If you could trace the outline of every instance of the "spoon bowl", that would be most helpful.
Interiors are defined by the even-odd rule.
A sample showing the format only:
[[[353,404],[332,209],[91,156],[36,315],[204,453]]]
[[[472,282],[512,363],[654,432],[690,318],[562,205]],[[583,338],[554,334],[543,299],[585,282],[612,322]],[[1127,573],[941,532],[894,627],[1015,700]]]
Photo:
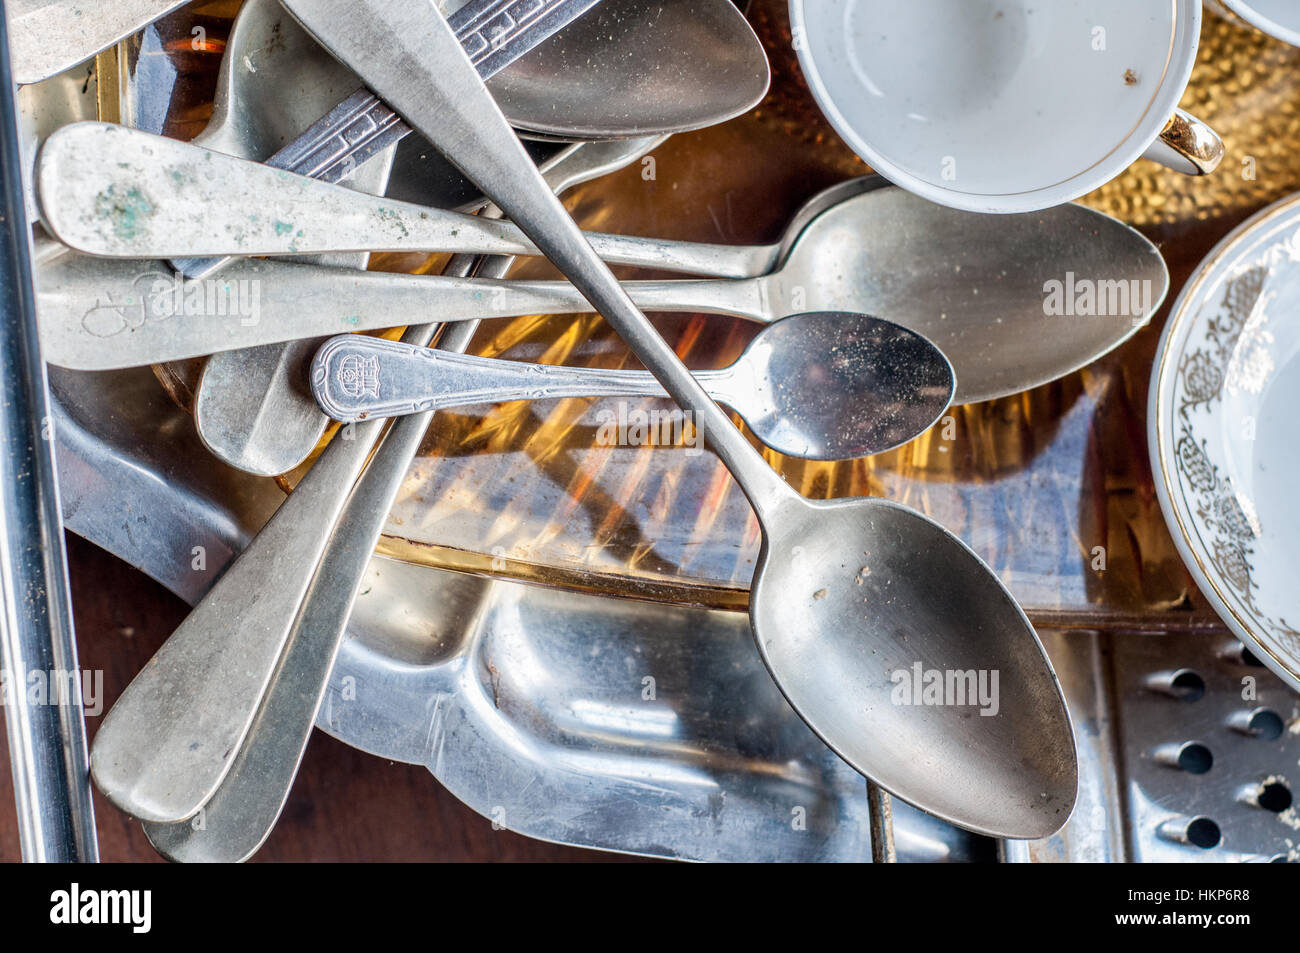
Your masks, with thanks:
[[[1078,370],[1129,339],[1153,316],[1167,293],[1170,277],[1160,252],[1137,231],[1083,205],[1065,205],[1038,213],[998,216],[963,212],[940,206],[893,186],[856,194],[831,204],[799,233],[778,271],[765,279],[775,315],[797,301],[801,310],[850,310],[881,314],[928,337],[953,361],[959,384],[957,404],[973,403],[1021,392]],[[1049,289],[1060,287],[1059,302]]]
[[[765,443],[787,455],[817,460],[838,460],[885,452],[910,441],[936,423],[950,405],[957,385],[953,369],[945,355],[922,335],[893,323],[866,315],[831,311],[792,316],[769,325],[746,349],[734,381],[749,383],[754,400],[744,413],[747,424]],[[741,409],[744,393],[733,385],[729,405]]]
[[[950,364],[941,352],[917,333],[871,316],[828,312],[793,315],[764,328],[731,367],[695,374],[711,396],[737,411],[760,441],[784,455],[813,460],[841,460],[884,452],[906,443],[933,425],[949,406],[956,385]],[[324,344],[312,364],[311,383],[317,402],[331,418],[348,423],[480,403],[536,398],[664,395],[663,389],[648,372],[550,366],[456,354],[357,335],[342,335]]]
[[[700,127],[700,113],[708,113],[710,125],[746,113],[761,101],[771,80],[767,57],[747,20],[730,0],[665,0],[650,5],[641,0],[606,0],[488,82],[488,87],[511,125],[527,134],[574,139],[597,139],[667,134]]]
[[[760,654],[788,700],[815,732],[850,765],[890,764],[889,776],[876,778],[893,793],[944,819],[992,837],[1034,838],[1049,835],[1064,823],[1076,799],[1077,765],[1068,715],[1049,661],[1018,604],[1001,586],[991,585],[987,567],[960,540],[934,522],[901,505],[882,499],[812,501],[790,496],[775,518],[764,519],[767,535],[751,593],[751,620]]]

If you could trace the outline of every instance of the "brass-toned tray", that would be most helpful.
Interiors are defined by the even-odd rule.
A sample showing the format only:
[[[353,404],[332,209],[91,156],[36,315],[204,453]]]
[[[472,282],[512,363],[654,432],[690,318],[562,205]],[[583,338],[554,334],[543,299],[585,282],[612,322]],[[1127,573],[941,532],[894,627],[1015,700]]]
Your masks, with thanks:
[[[1165,312],[1117,351],[1073,376],[1011,398],[959,408],[916,441],[892,453],[836,465],[767,457],[810,498],[878,494],[908,503],[955,531],[997,570],[1038,624],[1100,628],[1216,628],[1221,625],[1195,591],[1167,532],[1156,501],[1144,437],[1149,371]],[[570,400],[519,402],[438,415],[391,515],[379,552],[408,562],[603,593],[723,608],[743,608],[760,538],[749,506],[716,457],[680,446],[603,445],[602,424],[672,407],[667,401]],[[829,128],[806,89],[793,48],[784,0],[755,0],[750,15],[773,61],[773,90],[757,111],[719,127],[672,138],[643,163],[572,192],[566,203],[586,227],[675,238],[735,242],[772,241],[804,200],[831,183],[869,171]],[[1137,226],[1163,249],[1177,289],[1216,240],[1255,210],[1300,187],[1299,50],[1207,15],[1197,67],[1183,103],[1224,137],[1228,155],[1217,174],[1196,180],[1142,161],[1082,202]],[[472,349],[482,355],[618,368],[635,360],[598,316],[536,316],[484,324]],[[757,329],[741,320],[674,314],[655,321],[686,361],[696,368],[724,366],[737,356]],[[217,56],[197,66],[189,49],[172,56],[187,61],[192,87],[169,121],[175,135],[190,136],[203,127],[203,80]],[[372,268],[427,271],[437,261],[409,256],[375,256]],[[519,276],[553,276],[545,262],[526,261],[515,268]],[[184,376],[171,371],[172,391],[184,399]],[[233,3],[201,6],[224,15]]]

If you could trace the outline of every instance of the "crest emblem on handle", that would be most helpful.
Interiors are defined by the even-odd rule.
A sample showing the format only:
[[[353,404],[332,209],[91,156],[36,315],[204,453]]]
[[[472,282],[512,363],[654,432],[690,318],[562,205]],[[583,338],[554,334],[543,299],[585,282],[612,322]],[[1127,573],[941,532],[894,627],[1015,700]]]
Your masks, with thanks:
[[[354,399],[379,398],[379,362],[377,357],[352,354],[346,356],[339,362],[336,377],[340,390],[348,397]]]

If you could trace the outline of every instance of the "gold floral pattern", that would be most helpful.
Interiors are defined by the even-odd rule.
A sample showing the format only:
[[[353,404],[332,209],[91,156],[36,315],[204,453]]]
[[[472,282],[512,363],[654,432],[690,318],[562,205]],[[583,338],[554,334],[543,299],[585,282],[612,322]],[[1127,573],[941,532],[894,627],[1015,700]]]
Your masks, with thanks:
[[[1179,365],[1174,397],[1180,434],[1175,450],[1176,469],[1186,488],[1185,498],[1197,519],[1196,530],[1218,575],[1228,583],[1254,620],[1300,657],[1300,633],[1283,619],[1267,616],[1256,603],[1255,542],[1263,532],[1253,507],[1208,455],[1207,438],[1198,435],[1197,424],[1201,421],[1193,412],[1211,410],[1240,371],[1242,338],[1259,333],[1259,323],[1253,320],[1268,301],[1264,290],[1269,268],[1261,263],[1245,268],[1227,280],[1220,310],[1208,319],[1200,346],[1185,353]],[[1259,351],[1256,338],[1251,353]]]

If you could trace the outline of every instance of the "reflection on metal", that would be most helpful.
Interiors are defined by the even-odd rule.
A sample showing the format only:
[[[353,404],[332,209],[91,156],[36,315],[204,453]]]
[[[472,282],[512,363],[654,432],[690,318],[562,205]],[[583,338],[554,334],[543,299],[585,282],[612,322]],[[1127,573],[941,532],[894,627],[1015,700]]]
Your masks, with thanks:
[[[694,859],[791,859],[864,860],[870,855],[868,807],[861,778],[827,750],[790,710],[762,668],[743,614],[585,596],[429,569],[375,557],[363,586],[317,724],[348,743],[389,759],[426,764],[451,791],[486,817],[501,807],[508,828],[527,835],[584,846]],[[284,497],[272,481],[248,476],[203,458],[188,418],[164,398],[147,369],[105,374],[53,373],[61,473],[69,527],[140,568],[193,603]],[[894,811],[899,860],[932,862],[989,859],[991,841],[965,834],[896,801]],[[193,570],[191,548],[207,554],[203,571]]]
[[[49,393],[37,337],[29,227],[24,194],[22,134],[13,78],[5,12],[0,10],[0,259],[0,485],[0,653],[5,677],[3,702],[23,859],[40,862],[97,861],[98,853],[88,770],[79,668],[73,626],[55,461],[50,441]],[[34,685],[45,684],[46,693],[32,692]]]

